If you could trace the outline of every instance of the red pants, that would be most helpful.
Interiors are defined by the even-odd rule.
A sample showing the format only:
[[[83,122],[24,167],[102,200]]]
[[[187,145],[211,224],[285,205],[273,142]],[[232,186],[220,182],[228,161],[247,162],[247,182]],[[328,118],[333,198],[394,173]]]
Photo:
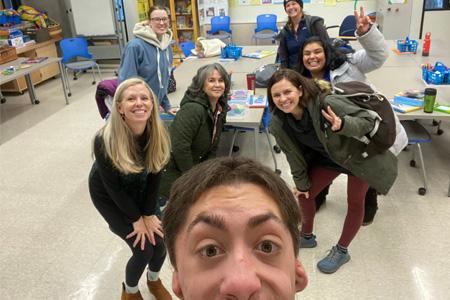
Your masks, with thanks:
[[[364,208],[365,196],[369,187],[369,184],[354,176],[348,175],[347,188],[347,196],[348,208],[341,236],[338,242],[339,245],[347,248],[359,230],[362,224],[364,216]],[[306,199],[304,195],[299,196],[299,201],[303,215],[303,219],[301,231],[308,234],[313,232],[314,218],[316,213],[315,198],[320,192],[324,188],[330,184],[341,173],[316,166],[314,166],[308,175],[312,185],[309,190],[309,199]]]

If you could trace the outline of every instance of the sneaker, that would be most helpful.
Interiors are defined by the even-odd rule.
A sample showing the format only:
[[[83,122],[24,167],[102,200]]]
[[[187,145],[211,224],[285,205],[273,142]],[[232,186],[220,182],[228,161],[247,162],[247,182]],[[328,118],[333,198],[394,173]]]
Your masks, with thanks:
[[[307,239],[306,237],[301,236],[301,241],[300,248],[313,248],[317,246],[316,237],[315,235],[312,235],[311,238]]]
[[[321,260],[317,265],[317,266],[321,272],[329,274],[336,272],[341,266],[350,260],[350,256],[347,251],[347,253],[345,253],[336,246],[333,246],[329,253],[327,257]]]

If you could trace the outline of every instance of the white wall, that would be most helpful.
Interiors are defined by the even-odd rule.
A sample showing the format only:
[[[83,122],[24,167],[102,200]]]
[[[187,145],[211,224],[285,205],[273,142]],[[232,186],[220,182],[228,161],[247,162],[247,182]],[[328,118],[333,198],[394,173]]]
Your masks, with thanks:
[[[431,32],[431,39],[439,39],[450,40],[450,11],[434,11],[432,12],[429,11],[425,12],[423,29],[422,32],[422,39],[427,31]],[[448,49],[449,58],[450,56],[450,49]]]

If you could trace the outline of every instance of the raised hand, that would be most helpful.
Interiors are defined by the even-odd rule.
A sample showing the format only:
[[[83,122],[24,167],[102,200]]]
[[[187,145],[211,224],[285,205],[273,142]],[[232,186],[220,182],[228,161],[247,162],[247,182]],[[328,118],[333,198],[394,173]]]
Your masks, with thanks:
[[[362,5],[360,8],[360,16],[355,9],[354,13],[356,21],[357,31],[358,36],[361,36],[368,32],[370,28],[371,21],[369,17],[364,15],[364,10]]]

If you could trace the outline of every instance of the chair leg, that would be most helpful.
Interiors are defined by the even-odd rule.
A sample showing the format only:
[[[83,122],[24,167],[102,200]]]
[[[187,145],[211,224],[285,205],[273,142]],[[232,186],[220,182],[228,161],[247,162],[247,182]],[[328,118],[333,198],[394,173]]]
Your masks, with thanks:
[[[97,69],[100,79],[100,81],[103,81],[100,69],[98,64],[96,65]]]
[[[69,80],[67,68],[65,68],[66,81],[65,86],[66,84],[65,88],[69,91],[68,95],[70,98],[71,94],[71,90]]]
[[[233,136],[230,149],[229,151],[229,155],[227,155],[231,157],[232,155],[233,150],[234,146],[234,144],[236,137],[237,131],[238,130],[234,129]]]
[[[422,168],[422,175],[424,184],[424,188],[426,192],[427,185],[427,181],[425,167],[422,152],[421,148],[420,143],[415,144],[417,145],[419,156],[420,161]]]
[[[276,157],[273,146],[271,141],[269,131],[268,133],[268,129],[266,126],[265,131],[268,141],[270,149],[273,159],[275,168],[275,172],[278,174],[281,174],[281,170],[278,169]]]
[[[96,83],[95,75],[95,71],[94,66],[90,69],[92,69],[93,80],[92,84],[95,85]]]

